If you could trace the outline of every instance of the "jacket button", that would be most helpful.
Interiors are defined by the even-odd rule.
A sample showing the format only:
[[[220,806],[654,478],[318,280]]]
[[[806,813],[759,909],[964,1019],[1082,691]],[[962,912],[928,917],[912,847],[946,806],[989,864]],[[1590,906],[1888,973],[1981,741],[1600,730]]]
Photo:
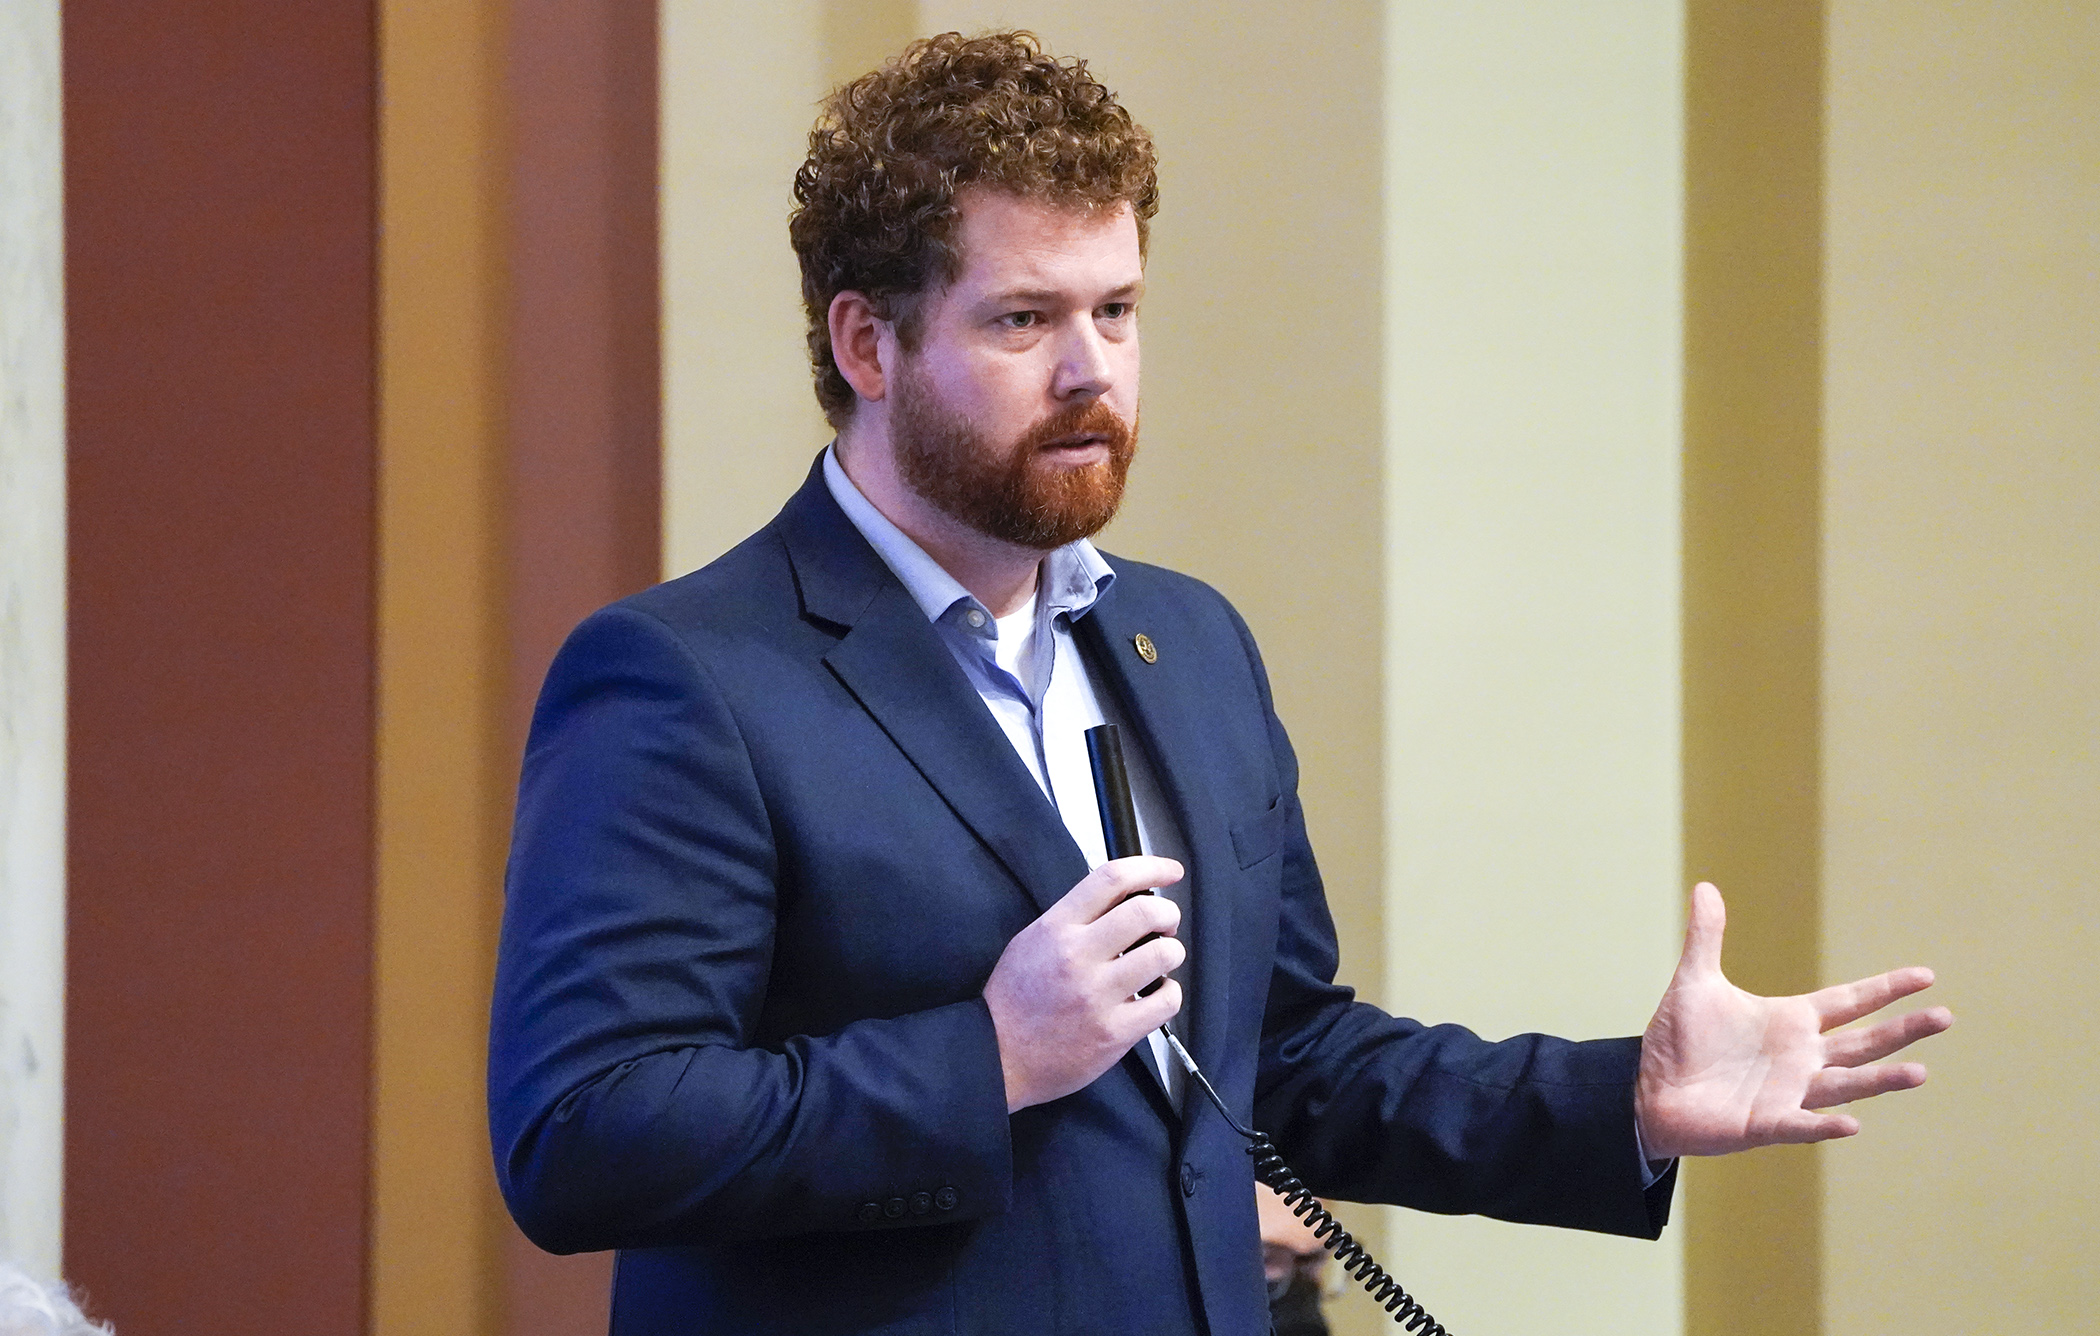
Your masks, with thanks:
[[[942,1211],[948,1211],[953,1209],[959,1204],[959,1193],[951,1186],[944,1186],[935,1193],[933,1197],[934,1204]]]
[[[1185,1197],[1191,1197],[1195,1195],[1198,1172],[1192,1163],[1184,1162],[1181,1168],[1180,1176],[1182,1189]]]
[[[909,1205],[912,1215],[925,1215],[933,1208],[933,1195],[924,1191],[918,1191],[911,1196]]]
[[[906,1201],[901,1197],[894,1197],[883,1203],[883,1214],[888,1218],[894,1220],[902,1217],[906,1209]]]
[[[859,1222],[865,1224],[872,1224],[881,1217],[882,1209],[878,1203],[870,1201],[862,1203],[857,1209],[856,1217]]]

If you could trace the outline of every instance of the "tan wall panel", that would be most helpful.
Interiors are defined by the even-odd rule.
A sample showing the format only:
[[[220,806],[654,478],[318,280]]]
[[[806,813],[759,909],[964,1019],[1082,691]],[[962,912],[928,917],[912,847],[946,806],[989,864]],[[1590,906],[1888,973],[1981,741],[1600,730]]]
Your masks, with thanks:
[[[1822,6],[1814,0],[1696,0],[1687,7],[1684,436],[1684,852],[1686,880],[1714,880],[1729,901],[1726,968],[1739,985],[1763,993],[1802,992],[1818,983],[1820,362]],[[1782,1148],[1684,1166],[1687,1331],[1697,1336],[1799,1336],[1821,1328],[1818,1151]]]
[[[390,1],[381,13],[382,163],[378,849],[371,1331],[380,1336],[490,1336],[499,1329],[496,1211],[483,1104],[486,1012],[511,775],[502,760],[501,463],[503,334],[501,0]]]
[[[2100,265],[2100,9],[2090,4],[1834,3],[1829,11],[1826,503],[1824,956],[1838,977],[1914,960],[1934,965],[1961,1024],[1928,1047],[1933,1080],[1923,1091],[1863,1110],[1859,1141],[1826,1149],[1825,1274],[1829,1331],[1936,1333],[2089,1331],[2100,1292],[2093,1256],[2100,1171],[2092,1124],[2100,1099],[2082,1019],[2100,951]]]

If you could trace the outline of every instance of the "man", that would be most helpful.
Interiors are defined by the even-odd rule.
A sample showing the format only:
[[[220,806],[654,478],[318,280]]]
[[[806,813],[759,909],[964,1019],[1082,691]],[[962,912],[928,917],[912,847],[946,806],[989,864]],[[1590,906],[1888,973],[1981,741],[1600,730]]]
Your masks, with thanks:
[[[1080,64],[1051,60],[1025,34],[945,35],[835,93],[798,179],[794,222],[819,398],[839,434],[776,520],[710,567],[598,612],[576,631],[549,674],[525,759],[494,1008],[489,1096],[498,1170],[511,1210],[531,1238],[556,1251],[619,1248],[614,1332],[1264,1332],[1269,1324],[1246,1145],[1149,1036],[1170,1017],[1237,1118],[1261,1126],[1317,1194],[1655,1237],[1666,1218],[1676,1156],[1850,1134],[1852,1120],[1811,1110],[1922,1081],[1922,1068],[1871,1064],[1949,1019],[1927,1011],[1847,1035],[1822,1035],[1930,982],[1918,969],[1795,1000],[1751,998],[1720,977],[1721,902],[1710,886],[1696,892],[1685,958],[1644,1041],[1483,1040],[1387,1016],[1334,985],[1335,939],[1297,800],[1295,762],[1248,630],[1215,591],[1172,573],[1099,555],[1085,539],[1113,515],[1135,447],[1144,243],[1157,198],[1150,140]],[[1147,855],[1107,862],[1080,738],[1101,721],[1125,734]]]

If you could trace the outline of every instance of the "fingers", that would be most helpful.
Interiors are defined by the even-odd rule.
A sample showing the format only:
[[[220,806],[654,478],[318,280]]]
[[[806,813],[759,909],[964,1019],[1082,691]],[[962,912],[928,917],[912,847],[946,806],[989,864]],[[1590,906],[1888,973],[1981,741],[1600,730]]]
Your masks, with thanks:
[[[1119,1023],[1127,1022],[1130,1043],[1135,1043],[1151,1032],[1174,1018],[1181,1010],[1183,996],[1179,983],[1171,978],[1165,978],[1156,992],[1146,997],[1134,997],[1120,1008]]]
[[[1694,887],[1691,898],[1679,971],[1686,972],[1721,974],[1722,936],[1725,928],[1725,905],[1717,888],[1710,882],[1701,882]]]
[[[1822,1069],[1810,1081],[1803,1102],[1804,1108],[1823,1109],[1894,1091],[1916,1088],[1925,1082],[1927,1073],[1923,1064],[1903,1063],[1885,1066],[1873,1065],[1851,1068],[1834,1067]]]
[[[1105,985],[1119,995],[1131,995],[1177,968],[1186,960],[1186,949],[1175,938],[1163,936],[1133,948],[1109,964],[1103,976]]]
[[[1864,1029],[1833,1034],[1825,1039],[1825,1062],[1835,1067],[1855,1067],[1887,1057],[1916,1041],[1944,1031],[1954,1023],[1952,1013],[1942,1006],[1905,1014]]]
[[[1858,1120],[1846,1115],[1820,1114],[1805,1110],[1780,1116],[1757,1144],[1809,1144],[1856,1135],[1859,1130]]]
[[[1042,916],[1043,920],[1080,924],[1093,923],[1134,893],[1174,884],[1183,877],[1183,867],[1175,860],[1149,856],[1133,856],[1104,863],[1079,882]]]
[[[1110,910],[1081,932],[1090,949],[1104,956],[1119,955],[1147,936],[1155,933],[1171,937],[1178,931],[1180,910],[1172,901],[1157,895],[1133,894],[1128,900]]]
[[[1879,1010],[1892,1002],[1931,986],[1935,978],[1931,970],[1922,966],[1900,969],[1859,981],[1827,987],[1809,995],[1809,1000],[1819,1013],[1825,1030],[1846,1024]]]

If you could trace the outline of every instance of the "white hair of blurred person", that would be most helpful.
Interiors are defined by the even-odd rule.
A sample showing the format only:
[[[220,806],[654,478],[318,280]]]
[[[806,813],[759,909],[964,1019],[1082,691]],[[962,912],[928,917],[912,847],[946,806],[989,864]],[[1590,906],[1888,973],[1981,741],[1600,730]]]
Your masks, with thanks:
[[[90,1322],[73,1300],[67,1287],[62,1283],[43,1284],[10,1263],[0,1261],[0,1336],[114,1336],[110,1325]]]

